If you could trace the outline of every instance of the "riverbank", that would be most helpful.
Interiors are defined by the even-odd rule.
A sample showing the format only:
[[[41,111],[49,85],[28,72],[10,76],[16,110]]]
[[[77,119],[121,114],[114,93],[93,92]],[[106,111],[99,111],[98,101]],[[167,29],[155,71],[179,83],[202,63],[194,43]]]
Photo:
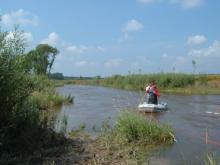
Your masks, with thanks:
[[[211,94],[215,94],[219,95],[220,93],[220,75],[205,75],[201,74],[197,75],[182,74],[164,73],[162,74],[155,74],[139,75],[139,74],[124,76],[120,75],[116,75],[114,76],[101,79],[102,78],[97,78],[85,80],[84,79],[78,80],[54,80],[55,85],[58,86],[62,86],[65,84],[70,84],[91,85],[109,87],[120,89],[130,90],[137,91],[145,91],[145,87],[150,81],[155,80],[157,84],[157,85],[162,93],[175,94],[184,94],[188,95],[195,94],[200,94],[204,95]]]

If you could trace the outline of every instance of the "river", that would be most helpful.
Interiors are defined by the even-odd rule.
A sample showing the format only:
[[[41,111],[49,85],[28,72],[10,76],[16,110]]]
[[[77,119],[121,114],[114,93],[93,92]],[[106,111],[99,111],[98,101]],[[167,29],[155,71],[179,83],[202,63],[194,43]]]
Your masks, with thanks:
[[[188,164],[204,164],[204,156],[210,151],[215,154],[216,158],[220,157],[220,95],[170,95],[162,94],[158,101],[168,102],[169,110],[166,112],[154,114],[148,114],[146,117],[152,116],[161,123],[167,123],[171,125],[174,130],[177,142],[169,148],[163,149],[155,154],[151,159],[151,164],[171,165]],[[67,128],[68,131],[78,128],[82,124],[86,124],[86,131],[95,136],[102,126],[103,121],[108,120],[113,124],[120,111],[124,110],[137,111],[137,106],[143,98],[144,92],[136,92],[102,87],[75,85],[64,85],[66,86],[57,88],[58,92],[64,95],[70,95],[74,96],[74,104],[68,105],[63,105],[58,113],[58,119],[61,119],[65,115],[68,121]],[[205,143],[207,138],[207,144]]]

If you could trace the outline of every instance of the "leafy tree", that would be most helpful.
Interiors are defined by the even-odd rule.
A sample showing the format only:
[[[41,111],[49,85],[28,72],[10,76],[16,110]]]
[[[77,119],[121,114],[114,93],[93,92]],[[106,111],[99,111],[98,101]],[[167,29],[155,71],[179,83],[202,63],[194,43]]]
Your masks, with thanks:
[[[40,75],[44,74],[45,75],[50,73],[52,66],[54,62],[56,56],[59,52],[57,49],[47,44],[39,44],[35,49],[31,51],[26,55],[24,65],[26,65],[27,69],[28,70],[36,74]]]
[[[27,114],[24,109],[28,97],[33,90],[32,86],[32,82],[29,76],[24,72],[20,55],[24,54],[24,47],[25,45],[23,37],[23,33],[16,28],[12,33],[0,31],[0,104],[1,102],[0,109],[0,130],[7,130],[8,125],[11,128],[16,125],[15,122],[18,122],[18,117],[20,116],[22,120],[26,120]],[[1,142],[1,136],[0,138],[0,144]]]

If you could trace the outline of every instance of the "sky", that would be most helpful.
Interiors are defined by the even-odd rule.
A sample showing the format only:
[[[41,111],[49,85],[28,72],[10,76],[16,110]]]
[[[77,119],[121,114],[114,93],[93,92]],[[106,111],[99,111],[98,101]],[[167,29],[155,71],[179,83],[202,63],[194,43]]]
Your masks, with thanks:
[[[1,21],[0,25],[3,30],[12,31],[15,24],[18,24],[21,30],[24,30],[27,46],[26,50],[34,49],[39,44],[46,43],[57,48],[60,52],[55,61],[53,67],[52,72],[60,72],[67,76],[110,76],[115,74],[144,73],[172,72],[197,73],[220,73],[220,68],[219,64],[220,58],[220,0],[214,0],[125,0],[44,0],[8,0],[1,3],[0,9]],[[193,69],[192,60],[196,62],[196,70]]]

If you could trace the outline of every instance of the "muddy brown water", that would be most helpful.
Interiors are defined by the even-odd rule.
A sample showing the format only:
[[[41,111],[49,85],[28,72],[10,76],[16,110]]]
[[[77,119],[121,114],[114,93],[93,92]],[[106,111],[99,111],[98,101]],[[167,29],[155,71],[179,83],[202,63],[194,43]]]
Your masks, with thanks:
[[[216,158],[220,158],[220,95],[192,95],[188,96],[180,95],[170,95],[162,94],[158,101],[168,102],[169,110],[166,112],[154,114],[148,114],[146,117],[150,116],[162,123],[167,123],[171,125],[174,130],[177,142],[169,148],[163,149],[153,155],[150,164],[157,164],[161,165],[168,164],[174,165],[185,164],[204,164],[204,157],[209,152],[213,152]],[[92,86],[72,85],[64,85],[66,86],[57,88],[58,92],[64,95],[70,95],[74,96],[74,104],[62,106],[60,111],[57,112],[57,120],[61,120],[65,114],[68,123],[67,126],[67,130],[70,131],[79,127],[80,125],[85,124],[87,133],[88,131],[93,137],[99,132],[104,121],[109,120],[112,125],[121,111],[124,110],[129,110],[133,111],[137,110],[137,106],[143,99],[144,92],[139,92],[127,91],[109,88]],[[206,145],[206,139],[208,140]]]

